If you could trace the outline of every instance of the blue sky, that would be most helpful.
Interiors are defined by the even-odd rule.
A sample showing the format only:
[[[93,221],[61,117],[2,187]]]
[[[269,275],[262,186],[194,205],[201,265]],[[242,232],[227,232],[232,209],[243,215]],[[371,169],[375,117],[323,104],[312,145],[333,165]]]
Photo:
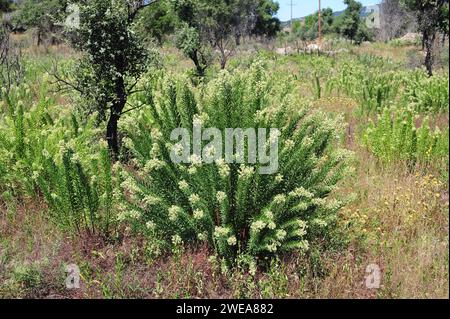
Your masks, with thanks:
[[[293,0],[294,5],[293,8],[293,17],[297,18],[306,16],[318,10],[318,0]],[[291,5],[290,7],[291,0],[277,0],[280,5],[280,9],[278,15],[281,21],[286,21],[290,20],[291,14]],[[335,11],[340,11],[346,8],[343,0],[322,0],[322,8],[330,7]],[[358,0],[364,5],[370,5],[377,4],[381,2],[380,0]]]

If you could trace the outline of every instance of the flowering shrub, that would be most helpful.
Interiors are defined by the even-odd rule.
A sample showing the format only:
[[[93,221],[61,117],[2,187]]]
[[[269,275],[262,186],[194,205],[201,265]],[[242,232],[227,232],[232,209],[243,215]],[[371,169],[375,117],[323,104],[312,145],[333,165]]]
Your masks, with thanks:
[[[230,74],[223,70],[217,78],[196,91],[189,87],[186,80],[166,76],[150,82],[146,93],[141,94],[140,101],[148,106],[137,115],[130,115],[124,124],[128,136],[124,142],[133,158],[133,169],[124,169],[121,174],[123,191],[128,203],[123,205],[118,219],[128,223],[137,231],[164,239],[166,243],[178,244],[182,242],[206,242],[228,261],[232,261],[239,251],[256,256],[272,255],[279,252],[296,251],[305,252],[312,240],[334,225],[337,211],[344,205],[343,201],[331,198],[330,193],[349,170],[348,161],[351,153],[335,146],[342,122],[340,117],[332,119],[319,112],[311,112],[310,108],[295,96],[294,91],[272,81],[261,62],[255,62],[250,69]],[[276,128],[280,129],[279,146],[279,171],[272,175],[258,175],[259,164],[229,164],[220,159],[207,165],[194,155],[189,164],[174,164],[169,155],[174,143],[170,138],[171,131],[178,127],[192,129],[193,122],[223,130],[227,128]],[[215,152],[213,148],[205,149]]]
[[[56,223],[67,230],[79,232],[85,230],[107,234],[112,213],[113,191],[110,160],[106,145],[94,148],[92,142],[99,130],[92,129],[93,123],[86,123],[82,126],[74,113],[59,110],[60,116],[50,116],[55,110],[52,98],[47,96],[46,86],[43,82],[38,102],[34,102],[34,94],[27,85],[21,85],[4,94],[3,106],[5,113],[0,120],[0,191],[18,196],[34,196],[43,195],[48,205]]]
[[[360,61],[344,61],[336,74],[333,74],[326,83],[326,89],[328,93],[335,93],[339,95],[343,94],[358,101],[361,113],[382,113],[384,108],[392,106],[394,104],[400,104],[405,107],[413,107],[414,111],[421,113],[443,113],[448,112],[449,96],[448,76],[437,74],[430,78],[423,70],[406,71],[396,70],[385,70],[384,67],[390,63],[380,58],[375,59],[376,63],[367,58]]]
[[[378,117],[378,121],[370,123],[363,137],[363,143],[379,158],[383,161],[390,162],[397,160],[405,160],[411,163],[422,162],[422,163],[429,162],[435,159],[448,157],[449,151],[449,129],[442,133],[437,127],[434,131],[430,128],[428,116],[424,118],[420,126],[416,129],[416,119],[413,112],[409,110],[398,110],[393,113],[388,109],[385,109],[382,115]]]
[[[441,75],[437,74],[429,78],[423,71],[417,71],[404,79],[405,85],[405,89],[404,98],[405,102],[412,105],[417,112],[430,113],[443,113],[448,112],[449,106],[449,80],[448,75]]]

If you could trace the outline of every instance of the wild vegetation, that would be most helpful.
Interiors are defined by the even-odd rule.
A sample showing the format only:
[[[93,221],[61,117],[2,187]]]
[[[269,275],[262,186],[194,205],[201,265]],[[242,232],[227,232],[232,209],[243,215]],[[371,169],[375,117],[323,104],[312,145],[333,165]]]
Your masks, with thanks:
[[[79,1],[80,26],[65,28],[58,23],[61,10],[44,22],[52,31],[32,24],[20,16],[38,13],[35,1],[25,1],[17,7],[0,1],[2,11],[13,11],[29,30],[24,33],[14,32],[6,25],[1,36],[0,144],[0,297],[9,298],[448,298],[449,269],[449,122],[448,59],[438,53],[449,40],[433,45],[432,73],[427,64],[427,53],[420,58],[421,43],[365,42],[366,28],[357,14],[357,2],[347,0],[348,10],[337,20],[325,9],[323,48],[281,54],[273,46],[279,42],[313,41],[318,14],[310,16],[303,25],[294,24],[287,39],[273,13],[278,9],[274,1],[220,1],[224,15],[214,9],[210,1],[178,0],[149,3],[120,0]],[[194,125],[210,128],[278,128],[278,169],[275,174],[259,175],[262,164],[248,161],[230,163],[222,159],[204,161],[192,154],[189,163],[173,163],[171,153],[176,143],[171,136],[173,128],[186,128],[192,135]],[[67,290],[65,270],[70,263],[80,268],[81,288]],[[377,264],[381,272],[381,284],[376,290],[366,286],[367,266]],[[233,150],[233,157],[248,160],[252,153],[248,142]],[[222,147],[202,141],[203,158],[212,158]],[[402,6],[402,16],[412,17],[415,5]],[[444,21],[430,33],[446,36]],[[267,154],[275,137],[268,133],[269,142],[259,147]],[[50,0],[44,10],[66,3]],[[421,62],[412,66],[410,52]]]

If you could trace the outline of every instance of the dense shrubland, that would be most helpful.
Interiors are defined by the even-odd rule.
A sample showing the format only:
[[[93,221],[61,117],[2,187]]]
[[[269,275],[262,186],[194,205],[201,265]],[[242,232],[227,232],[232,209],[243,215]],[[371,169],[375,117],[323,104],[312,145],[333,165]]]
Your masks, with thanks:
[[[79,263],[84,285],[79,297],[218,297],[362,297],[448,296],[448,244],[448,172],[449,150],[448,107],[448,71],[440,70],[431,77],[422,68],[408,69],[403,61],[378,57],[368,49],[404,49],[388,44],[358,47],[336,40],[336,54],[324,55],[297,54],[290,56],[280,55],[256,45],[249,54],[246,50],[230,53],[226,71],[213,58],[215,46],[207,47],[196,25],[178,31],[174,40],[180,49],[162,47],[159,70],[128,60],[126,69],[109,68],[108,56],[119,44],[112,35],[104,52],[96,42],[101,34],[90,34],[88,29],[81,29],[85,39],[93,40],[78,53],[27,52],[20,78],[1,90],[0,111],[0,295],[28,296],[55,290],[64,295],[68,292],[57,285],[64,263]],[[259,175],[259,164],[228,164],[220,160],[207,164],[192,156],[190,164],[174,164],[170,157],[172,128],[183,127],[191,131],[195,122],[205,128],[279,128],[279,171],[272,175]],[[115,16],[121,12],[108,11],[108,24],[121,30],[123,38],[133,45],[126,47],[137,51],[142,43],[135,43],[134,25]],[[375,261],[384,270],[381,290],[367,291],[362,285],[365,267]],[[115,154],[112,158],[105,133],[108,114],[117,117]],[[192,53],[201,55],[205,48],[205,61],[199,61],[204,77],[192,76]],[[75,78],[92,91],[77,93],[61,83]],[[117,100],[116,81],[126,92],[119,111],[110,108]],[[270,20],[273,2],[269,1],[268,12],[260,12],[260,25]],[[97,0],[99,17],[108,10],[109,1]],[[341,30],[356,37],[363,31],[343,25]],[[141,34],[153,21],[138,20]],[[58,70],[49,68],[51,57],[59,59]],[[206,147],[206,153],[212,154],[216,149]],[[308,19],[312,26],[318,19]],[[342,44],[347,50],[337,52]]]

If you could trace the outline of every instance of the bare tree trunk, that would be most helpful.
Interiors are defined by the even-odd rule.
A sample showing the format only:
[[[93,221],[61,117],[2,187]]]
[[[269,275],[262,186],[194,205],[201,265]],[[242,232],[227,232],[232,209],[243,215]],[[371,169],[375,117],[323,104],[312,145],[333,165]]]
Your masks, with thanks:
[[[127,99],[125,85],[123,78],[119,78],[116,83],[116,93],[117,99],[113,104],[110,110],[110,117],[108,121],[107,128],[106,136],[108,143],[108,147],[111,153],[113,159],[117,160],[120,152],[119,138],[118,133],[118,122],[124,109]]]
[[[118,128],[118,121],[120,118],[120,116],[116,114],[111,114],[107,126],[107,137],[108,147],[110,151],[113,158],[117,159],[119,153],[119,149]]]
[[[423,42],[426,52],[425,60],[424,63],[427,70],[428,75],[431,76],[433,75],[433,67],[434,61],[433,48],[436,36],[436,33],[429,34],[426,30],[423,34]]]
[[[42,30],[41,32],[40,28],[38,28],[37,33],[37,46],[40,46],[42,43]]]

